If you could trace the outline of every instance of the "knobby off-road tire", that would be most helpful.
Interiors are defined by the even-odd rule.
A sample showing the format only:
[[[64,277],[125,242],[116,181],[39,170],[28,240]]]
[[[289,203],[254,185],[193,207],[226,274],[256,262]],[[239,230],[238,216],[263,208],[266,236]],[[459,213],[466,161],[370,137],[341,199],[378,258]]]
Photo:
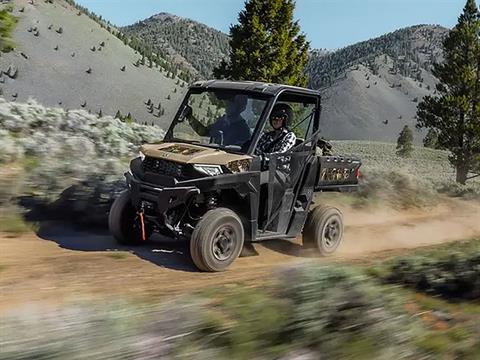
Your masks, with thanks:
[[[136,211],[131,202],[130,190],[125,190],[116,198],[110,210],[109,217],[109,228],[111,233],[117,242],[124,245],[139,245],[146,242],[142,240],[142,233],[141,228]],[[152,228],[145,223],[145,229],[146,241],[152,235]]]
[[[303,246],[306,248],[317,249],[322,256],[329,256],[335,252],[343,239],[344,226],[343,225],[343,215],[337,208],[326,206],[318,206],[309,212],[303,231]]]
[[[190,252],[192,260],[198,269],[209,272],[218,272],[223,271],[228,268],[239,255],[242,249],[244,241],[244,229],[240,217],[232,210],[225,208],[217,208],[207,212],[197,224],[192,234],[190,242]]]

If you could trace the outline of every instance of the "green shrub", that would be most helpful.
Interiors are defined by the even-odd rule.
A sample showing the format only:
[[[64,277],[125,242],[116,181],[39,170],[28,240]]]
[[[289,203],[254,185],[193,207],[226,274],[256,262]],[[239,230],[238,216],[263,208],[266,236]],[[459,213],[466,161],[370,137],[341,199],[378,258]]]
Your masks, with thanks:
[[[0,51],[7,52],[14,50],[14,45],[11,39],[12,32],[16,25],[18,21],[16,17],[12,15],[9,8],[5,8],[0,11]]]
[[[419,291],[425,292],[432,295],[438,295],[448,299],[480,299],[480,248],[470,254],[455,253],[448,256],[437,259],[423,256],[412,256],[398,259],[391,266],[388,273],[385,277],[386,282],[401,284]]]
[[[7,208],[0,208],[0,232],[6,233],[8,236],[15,237],[19,236],[30,231],[32,231],[33,227],[25,221],[19,209],[15,207],[9,207]]]
[[[279,358],[283,354],[301,353],[307,349],[312,358],[389,358],[395,354],[403,354],[409,357],[416,353],[412,338],[414,323],[403,314],[396,300],[358,270],[332,266],[302,266],[288,268],[280,274],[270,293],[259,289],[245,289],[235,290],[213,306],[207,306],[203,312],[204,317],[202,324],[184,343],[195,344],[195,348],[205,348],[204,344],[222,354],[221,358]]]
[[[123,122],[110,116],[99,117],[82,110],[68,111],[57,108],[47,108],[38,104],[33,101],[27,104],[13,103],[0,99],[0,181],[0,202],[13,202],[21,196],[28,196],[48,204],[53,204],[54,209],[72,219],[94,224],[105,224],[107,210],[120,182],[124,186],[122,173],[127,169],[129,160],[138,154],[138,148],[141,144],[159,141],[165,132],[159,128]],[[11,177],[4,181],[3,173],[13,164],[18,164],[19,169],[16,173],[16,180]]]

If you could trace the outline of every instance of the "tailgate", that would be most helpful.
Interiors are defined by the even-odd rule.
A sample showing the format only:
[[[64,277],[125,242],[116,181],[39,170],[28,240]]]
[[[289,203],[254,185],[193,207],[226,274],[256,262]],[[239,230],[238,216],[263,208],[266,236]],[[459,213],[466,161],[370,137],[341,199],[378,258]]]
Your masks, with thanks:
[[[315,188],[318,191],[354,191],[358,186],[359,169],[361,165],[361,162],[358,158],[345,156],[319,156],[320,164],[318,178]]]

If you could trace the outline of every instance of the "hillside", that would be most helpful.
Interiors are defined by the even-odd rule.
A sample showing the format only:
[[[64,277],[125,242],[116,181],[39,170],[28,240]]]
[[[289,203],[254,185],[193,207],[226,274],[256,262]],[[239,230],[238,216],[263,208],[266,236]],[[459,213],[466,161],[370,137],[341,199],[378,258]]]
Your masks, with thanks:
[[[13,15],[19,18],[12,35],[15,50],[0,57],[0,68],[3,72],[0,78],[0,86],[5,99],[11,101],[25,101],[29,98],[34,98],[46,106],[59,106],[65,109],[84,109],[93,113],[101,113],[105,115],[114,115],[119,111],[124,117],[129,113],[139,123],[158,124],[164,127],[170,120],[179,101],[186,88],[184,82],[168,73],[165,69],[153,63],[150,68],[149,62],[140,63],[141,56],[117,38],[110,27],[103,26],[66,1],[40,1],[16,0],[11,2],[13,6]],[[145,106],[149,99],[153,100],[154,108]],[[161,109],[157,108],[160,102]]]
[[[308,67],[311,88],[324,89],[324,103],[322,120],[324,124],[324,134],[327,138],[395,141],[403,125],[415,126],[416,107],[423,97],[434,93],[436,80],[432,73],[433,63],[442,61],[441,42],[449,30],[441,27],[424,25],[402,29],[375,39],[359,43],[331,53],[321,53],[313,52]],[[417,143],[423,138],[423,133],[417,131],[414,133]]]
[[[311,55],[307,70],[310,76],[310,87],[321,88],[329,86],[353,66],[360,64],[369,65],[373,73],[377,71],[374,62],[375,58],[386,55],[395,60],[391,65],[392,73],[417,78],[421,77],[420,70],[431,71],[433,63],[442,61],[442,41],[449,30],[439,26],[419,25],[401,29],[391,33],[346,47],[333,52],[327,52],[319,50],[314,50]]]
[[[211,78],[213,69],[228,55],[229,49],[229,39],[227,35],[219,31],[192,20],[165,13],[161,13],[121,29],[128,35],[138,37],[150,45],[154,51],[186,67],[198,75],[203,78]]]

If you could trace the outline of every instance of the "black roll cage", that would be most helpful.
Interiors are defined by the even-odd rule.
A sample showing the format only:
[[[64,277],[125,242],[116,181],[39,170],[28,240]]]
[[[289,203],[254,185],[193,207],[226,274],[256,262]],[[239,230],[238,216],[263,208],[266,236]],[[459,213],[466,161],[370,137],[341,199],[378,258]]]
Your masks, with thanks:
[[[196,94],[213,90],[231,91],[238,94],[253,95],[259,98],[269,99],[265,107],[256,126],[247,151],[242,154],[253,156],[255,149],[275,104],[280,100],[285,101],[299,102],[315,104],[313,124],[313,128],[311,136],[295,147],[301,146],[318,137],[319,133],[320,119],[322,107],[320,95],[310,94],[304,93],[297,90],[293,87],[286,87],[279,90],[274,94],[267,94],[257,91],[210,87],[191,87],[185,96],[179,108],[164,137],[164,141],[180,141],[172,136],[173,129],[187,104],[187,100],[191,94]],[[221,149],[227,152],[238,153],[229,149]],[[311,101],[299,101],[303,99],[308,99]],[[202,143],[202,146],[209,146]],[[181,140],[183,142],[189,142]]]

